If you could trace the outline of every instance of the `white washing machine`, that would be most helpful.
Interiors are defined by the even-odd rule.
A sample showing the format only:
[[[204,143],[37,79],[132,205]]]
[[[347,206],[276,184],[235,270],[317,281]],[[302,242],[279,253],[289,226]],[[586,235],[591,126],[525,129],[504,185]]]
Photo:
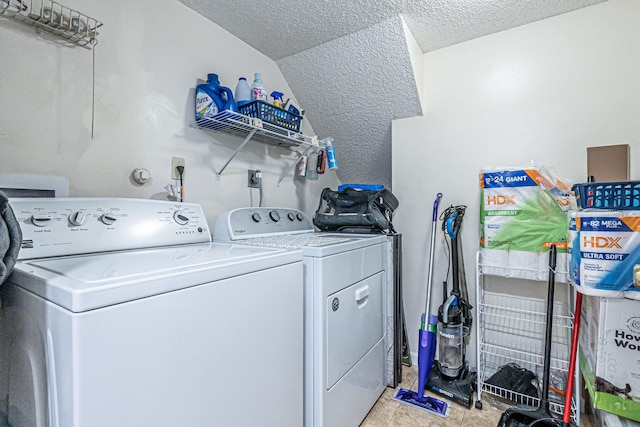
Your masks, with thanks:
[[[310,219],[299,210],[279,208],[241,208],[221,214],[214,228],[214,241],[232,242],[263,247],[286,248],[292,250],[302,249],[304,256],[305,304],[305,427],[357,427],[373,406],[386,386],[385,378],[384,329],[385,268],[387,256],[387,238],[382,235],[354,235],[334,233],[315,233]]]
[[[210,231],[199,205],[135,199],[87,199],[11,199],[11,204],[25,236],[19,260],[9,281],[0,288],[2,307],[0,314],[0,425],[15,427],[104,427],[247,426],[300,427],[303,422],[303,319],[302,252],[211,243]]]

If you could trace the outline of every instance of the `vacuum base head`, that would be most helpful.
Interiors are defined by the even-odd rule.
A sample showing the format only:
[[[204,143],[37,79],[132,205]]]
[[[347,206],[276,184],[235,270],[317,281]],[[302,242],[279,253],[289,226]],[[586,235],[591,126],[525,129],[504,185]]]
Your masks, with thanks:
[[[470,372],[465,368],[459,378],[453,379],[448,379],[441,374],[438,363],[435,363],[430,373],[426,389],[445,397],[469,409],[472,405],[474,390],[474,385],[476,378],[476,373]]]

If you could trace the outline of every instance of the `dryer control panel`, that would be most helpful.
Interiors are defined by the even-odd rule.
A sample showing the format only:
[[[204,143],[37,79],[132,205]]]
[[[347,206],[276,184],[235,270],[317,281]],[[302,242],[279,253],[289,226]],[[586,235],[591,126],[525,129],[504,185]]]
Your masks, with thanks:
[[[210,231],[203,211],[200,205],[195,204],[139,199],[105,198],[13,198],[9,202],[20,225],[23,235],[23,241],[19,256],[19,260],[28,259],[155,247],[194,243],[211,242]]]
[[[214,240],[226,242],[257,237],[310,233],[314,232],[314,228],[310,219],[301,211],[289,208],[268,208],[258,207],[256,208],[240,208],[225,212],[218,217],[214,230]]]

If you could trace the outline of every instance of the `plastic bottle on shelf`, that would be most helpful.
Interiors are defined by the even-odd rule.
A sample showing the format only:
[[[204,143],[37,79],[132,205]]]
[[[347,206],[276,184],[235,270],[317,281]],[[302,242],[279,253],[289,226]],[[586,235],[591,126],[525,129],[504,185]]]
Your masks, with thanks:
[[[326,145],[325,149],[327,162],[327,165],[329,169],[338,169],[338,164],[337,160],[334,146],[332,145],[333,139],[334,138],[329,137],[327,138],[326,139]]]
[[[277,91],[273,91],[270,96],[273,98],[273,104],[274,106],[279,108],[283,108],[283,98],[284,94],[281,92]]]
[[[228,110],[238,112],[237,104],[235,102],[233,93],[231,89],[220,84],[217,74],[208,74],[208,81],[212,86],[217,88],[218,93],[219,97],[223,100],[223,110]]]
[[[268,97],[267,92],[262,82],[261,73],[254,73],[254,81],[251,87],[251,93],[252,97],[250,98],[253,100],[258,100],[268,102]]]
[[[238,106],[241,106],[248,103],[252,100],[251,92],[251,88],[249,86],[245,77],[240,77],[235,89],[235,99]]]
[[[224,102],[220,95],[218,77],[214,74],[209,74],[207,82],[200,84],[196,87],[195,100],[195,108],[196,120],[211,118],[224,109]]]
[[[213,117],[218,113],[225,110],[238,111],[237,105],[234,99],[233,92],[227,87],[221,86],[217,74],[209,73],[206,83],[201,84],[196,87],[196,98],[195,102],[196,116],[196,120]]]

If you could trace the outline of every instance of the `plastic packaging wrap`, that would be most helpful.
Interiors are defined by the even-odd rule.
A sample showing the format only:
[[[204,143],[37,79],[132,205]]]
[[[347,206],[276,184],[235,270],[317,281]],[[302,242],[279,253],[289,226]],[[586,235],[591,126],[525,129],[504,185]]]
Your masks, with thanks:
[[[480,212],[481,234],[480,244],[482,256],[483,273],[534,280],[546,280],[548,275],[547,266],[547,255],[549,246],[554,243],[558,251],[558,270],[556,274],[556,281],[567,282],[566,261],[568,218],[567,211],[576,203],[570,191],[571,185],[555,176],[545,167],[520,168],[484,169],[480,175],[481,195],[481,208]]]
[[[571,281],[582,294],[594,296],[620,298],[640,299],[640,267],[640,232],[640,211],[608,211],[586,210],[584,211],[572,211],[569,227],[569,272]]]

